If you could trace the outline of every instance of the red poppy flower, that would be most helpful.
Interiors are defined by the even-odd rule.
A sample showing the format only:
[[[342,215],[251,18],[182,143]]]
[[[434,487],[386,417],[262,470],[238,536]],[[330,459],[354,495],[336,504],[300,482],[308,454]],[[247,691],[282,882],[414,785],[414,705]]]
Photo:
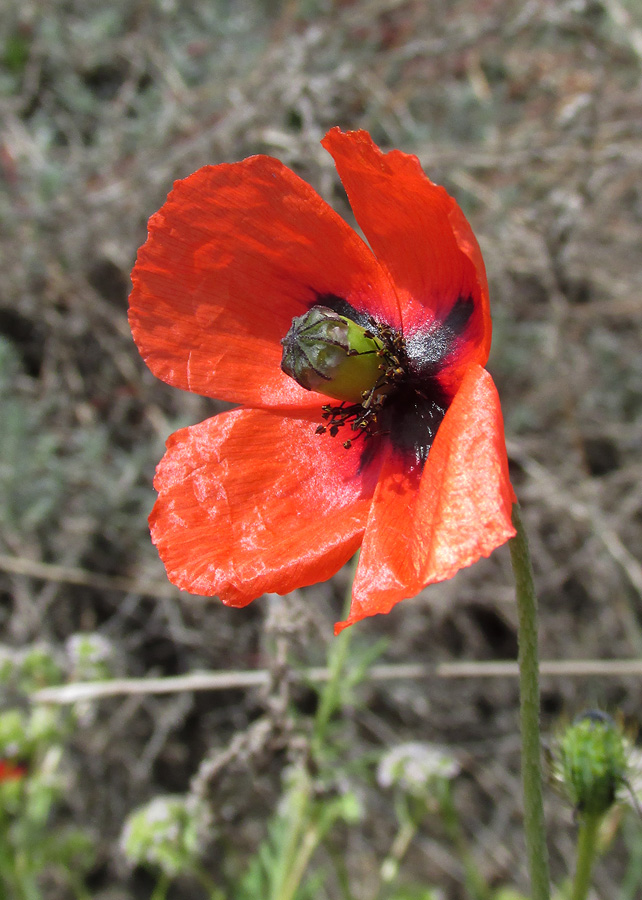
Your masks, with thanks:
[[[365,131],[344,133],[334,127],[322,142],[334,161],[367,244],[299,177],[274,158],[256,155],[238,163],[205,167],[175,185],[164,206],[149,222],[149,235],[136,260],[129,320],[138,349],[154,374],[176,387],[239,404],[239,408],[172,434],[154,480],[159,496],[150,518],[151,533],[171,580],[180,588],[240,607],[267,592],[283,593],[330,577],[362,546],[349,617],[337,630],[372,614],[388,612],[398,602],[485,556],[515,534],[510,516],[514,496],[509,480],[500,404],[492,379],[484,369],[491,341],[488,289],[481,252],[470,227],[454,199],[425,176],[416,157],[397,151],[382,154]],[[317,307],[343,316],[377,338],[394,377],[384,386],[375,417],[360,403],[331,405],[328,396],[304,388],[281,369],[282,340],[296,318]]]
[[[27,772],[27,770],[25,766],[6,759],[0,759],[0,783],[12,780],[18,780],[25,776]]]

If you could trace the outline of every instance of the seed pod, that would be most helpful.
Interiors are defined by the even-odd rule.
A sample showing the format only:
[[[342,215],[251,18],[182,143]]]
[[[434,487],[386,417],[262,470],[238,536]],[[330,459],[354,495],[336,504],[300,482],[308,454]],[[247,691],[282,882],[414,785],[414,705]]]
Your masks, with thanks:
[[[383,348],[383,344],[377,337],[348,318],[339,315],[327,307],[315,306],[306,314],[294,318],[290,329],[282,341],[283,351],[281,369],[306,389],[317,391],[338,400],[359,403],[364,393],[371,394],[381,377],[379,353]]]

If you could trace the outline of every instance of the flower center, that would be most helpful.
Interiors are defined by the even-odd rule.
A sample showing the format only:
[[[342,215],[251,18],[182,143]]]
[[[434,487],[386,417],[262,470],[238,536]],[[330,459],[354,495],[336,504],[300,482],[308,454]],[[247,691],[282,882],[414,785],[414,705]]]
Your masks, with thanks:
[[[382,326],[371,319],[369,327],[365,327],[325,306],[317,305],[304,315],[294,318],[290,329],[283,341],[282,370],[306,389],[317,391],[340,401],[339,405],[326,404],[322,407],[325,424],[319,425],[315,433],[336,436],[342,427],[347,426],[353,435],[343,442],[347,450],[357,436],[379,434],[377,429],[378,415],[390,395],[405,375],[403,338],[387,326]]]

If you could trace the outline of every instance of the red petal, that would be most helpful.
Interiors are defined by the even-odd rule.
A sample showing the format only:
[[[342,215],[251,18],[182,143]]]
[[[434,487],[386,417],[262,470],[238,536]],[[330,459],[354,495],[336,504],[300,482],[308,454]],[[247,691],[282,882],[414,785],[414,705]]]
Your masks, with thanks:
[[[515,499],[509,479],[501,410],[495,386],[489,374],[475,365],[467,373],[437,433],[422,474],[404,471],[399,458],[391,449],[381,471],[365,533],[349,618],[337,626],[337,631],[367,616],[388,612],[399,600],[416,595],[425,585],[450,578],[460,569],[487,555],[515,534],[511,519],[511,509]]]
[[[10,760],[0,759],[0,781],[19,780],[27,774],[27,768],[23,765],[17,764]]]
[[[486,274],[480,250],[471,228],[455,200],[441,187],[432,183],[423,172],[418,158],[396,150],[383,154],[365,131],[343,133],[334,127],[321,142],[333,157],[356,218],[377,258],[390,274],[401,303],[403,326],[407,336],[430,328],[432,323],[445,321],[458,298],[473,298],[474,310],[456,354],[460,366],[486,362],[490,348],[491,328]]]
[[[344,450],[339,438],[316,434],[313,419],[295,419],[260,410],[234,410],[173,434],[167,444],[167,453],[159,465],[154,484],[160,495],[150,517],[151,534],[173,584],[192,593],[217,596],[231,606],[242,606],[266,592],[286,593],[296,588],[328,579],[352,556],[360,544],[376,481],[376,472],[370,478],[359,474],[359,449]]]
[[[393,324],[400,322],[397,299],[386,276],[362,240],[304,181],[272,157],[257,156],[236,164],[205,167],[175,185],[162,209],[150,219],[148,240],[140,250],[132,276],[134,287],[130,299],[130,324],[139,350],[154,374],[174,386],[226,400],[262,407],[319,406],[319,396],[304,390],[280,371],[281,340],[288,331],[293,316],[302,314],[322,294],[335,294]]]

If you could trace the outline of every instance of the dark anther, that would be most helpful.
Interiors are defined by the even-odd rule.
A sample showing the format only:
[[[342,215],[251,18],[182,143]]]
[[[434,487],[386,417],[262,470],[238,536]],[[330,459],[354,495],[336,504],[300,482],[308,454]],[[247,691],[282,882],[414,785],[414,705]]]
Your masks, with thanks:
[[[322,418],[327,425],[318,426],[315,433],[335,436],[345,427],[351,436],[342,442],[345,449],[350,449],[355,441],[392,433],[399,429],[399,443],[402,448],[412,450],[419,460],[419,454],[424,452],[424,442],[428,446],[436,428],[432,429],[434,403],[423,396],[421,384],[410,370],[406,346],[403,336],[392,328],[370,319],[367,336],[377,338],[384,346],[375,352],[380,359],[379,374],[376,384],[361,394],[359,403],[344,401],[338,404],[325,404],[322,408]],[[443,415],[442,406],[437,409]]]

